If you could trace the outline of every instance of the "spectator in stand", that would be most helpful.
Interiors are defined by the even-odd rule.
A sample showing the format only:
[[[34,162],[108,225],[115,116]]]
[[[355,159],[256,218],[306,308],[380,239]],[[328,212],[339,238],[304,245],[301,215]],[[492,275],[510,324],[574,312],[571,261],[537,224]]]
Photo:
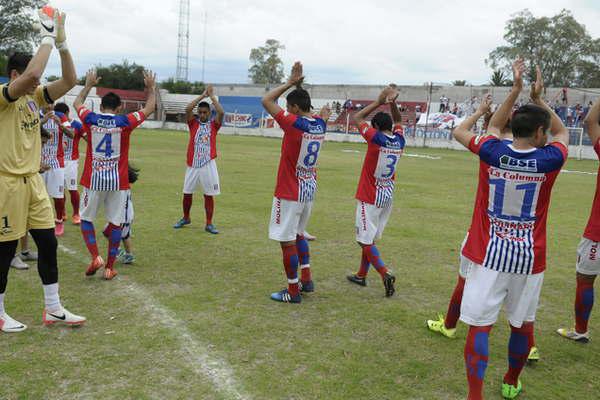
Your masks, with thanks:
[[[454,115],[457,115],[458,113],[458,106],[456,102],[455,102],[452,109],[451,113]]]
[[[447,106],[449,99],[443,94],[440,98],[440,103],[439,112],[442,113],[446,112],[447,110]]]
[[[563,86],[562,92],[562,104],[564,105],[568,105],[568,104],[567,88]]]

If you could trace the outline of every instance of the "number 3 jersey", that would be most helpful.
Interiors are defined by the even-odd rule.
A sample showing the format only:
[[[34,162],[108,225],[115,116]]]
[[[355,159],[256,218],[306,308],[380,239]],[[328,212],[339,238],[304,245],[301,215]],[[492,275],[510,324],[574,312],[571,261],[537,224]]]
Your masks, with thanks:
[[[116,191],[129,189],[128,172],[128,157],[131,132],[141,124],[146,118],[142,112],[136,112],[125,115],[99,114],[92,112],[84,107],[80,107],[77,111],[85,131],[88,136],[88,143],[83,173],[81,179],[81,185],[91,190],[100,191]]]
[[[544,147],[524,151],[515,149],[510,142],[504,142],[494,136],[474,137],[469,146],[469,150],[480,156],[479,184],[471,227],[462,254],[471,261],[484,267],[501,272],[523,274],[535,274],[543,272],[546,266],[546,223],[552,187],[567,157],[568,150],[562,143],[554,142]]]
[[[280,161],[275,192],[275,197],[292,201],[305,202],[313,201],[316,190],[317,164],[318,157],[326,132],[326,122],[318,116],[310,117],[300,116],[288,113],[282,110],[274,118],[284,131]]]
[[[393,135],[389,136],[384,133],[373,128],[368,123],[364,123],[358,128],[361,134],[367,142],[367,151],[364,161],[356,195],[357,200],[383,208],[391,205],[393,200],[396,166],[403,152],[406,143],[403,134],[402,126],[398,125],[394,126]]]

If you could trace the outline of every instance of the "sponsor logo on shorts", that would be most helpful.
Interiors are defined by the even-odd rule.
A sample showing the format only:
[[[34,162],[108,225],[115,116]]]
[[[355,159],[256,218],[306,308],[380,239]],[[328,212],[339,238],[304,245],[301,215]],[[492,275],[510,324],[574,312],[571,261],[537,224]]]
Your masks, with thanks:
[[[362,201],[361,204],[361,214],[362,230],[365,231],[367,230],[367,221],[366,214],[365,205]]]
[[[279,199],[276,200],[275,209],[275,222],[278,226],[281,222],[281,200]]]
[[[219,190],[219,185],[217,184],[216,183],[213,187],[214,190]]]
[[[595,261],[597,260],[598,252],[598,242],[594,242],[591,246],[589,254],[589,257],[590,261]]]

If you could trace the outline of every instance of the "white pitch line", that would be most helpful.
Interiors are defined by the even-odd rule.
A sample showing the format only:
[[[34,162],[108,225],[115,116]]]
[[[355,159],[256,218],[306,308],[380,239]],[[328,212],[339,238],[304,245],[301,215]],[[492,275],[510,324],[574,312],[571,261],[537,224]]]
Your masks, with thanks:
[[[443,157],[436,156],[424,155],[418,154],[404,153],[403,156],[408,157],[422,158],[426,159],[435,160],[439,160]]]
[[[245,400],[252,399],[246,394],[242,394],[241,386],[235,377],[232,369],[226,361],[212,354],[208,346],[196,340],[190,332],[185,323],[175,318],[172,312],[160,304],[147,290],[133,282],[127,282],[118,276],[115,283],[122,285],[131,295],[135,296],[137,304],[145,305],[147,313],[155,322],[175,331],[180,345],[180,352],[186,356],[188,363],[196,374],[208,378],[212,383],[215,389],[228,399]],[[59,244],[59,249],[85,263],[85,258],[78,252]]]
[[[592,175],[596,176],[599,174],[596,172],[591,172],[572,170],[562,170],[563,173],[581,174],[586,175]]]

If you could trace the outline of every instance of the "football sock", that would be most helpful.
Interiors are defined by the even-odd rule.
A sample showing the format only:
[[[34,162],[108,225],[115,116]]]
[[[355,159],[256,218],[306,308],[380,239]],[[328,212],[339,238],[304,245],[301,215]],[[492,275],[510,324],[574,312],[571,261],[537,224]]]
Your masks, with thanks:
[[[361,263],[359,269],[356,275],[360,278],[366,278],[370,265],[370,263],[367,254],[366,250],[363,246],[362,251]]]
[[[577,281],[575,305],[575,316],[576,324],[575,329],[577,333],[586,333],[588,330],[588,323],[594,302],[594,294],[593,281],[577,276]]]
[[[192,204],[193,196],[192,194],[184,194],[183,197],[183,218],[186,220],[190,220],[190,212]]]
[[[76,190],[70,190],[69,192],[70,196],[70,199],[73,210],[73,215],[77,215],[79,214],[79,210],[80,196],[78,191]]]
[[[368,260],[373,266],[381,276],[383,279],[388,271],[383,261],[380,256],[380,254],[376,246],[374,244],[372,245],[364,246],[363,248],[364,254],[366,254]]]
[[[106,269],[112,269],[117,256],[120,243],[121,239],[121,227],[113,224],[109,222],[109,240],[108,257],[106,265]]]
[[[96,241],[95,231],[93,223],[88,221],[82,220],[81,223],[81,229],[83,237],[87,247],[92,259],[98,258],[98,249]]]
[[[7,284],[7,280],[11,262],[15,254],[18,244],[18,240],[13,240],[15,241],[0,242],[0,294],[4,294]]]
[[[533,323],[523,323],[522,327],[518,328],[511,326],[511,335],[509,340],[508,353],[508,361],[509,365],[508,370],[504,377],[504,383],[516,386],[518,385],[518,378],[527,360],[531,346],[531,339],[533,336],[533,331],[534,327]]]
[[[0,293],[0,316],[4,315],[5,313],[4,302],[4,298],[5,294],[4,293]]]
[[[451,298],[450,301],[445,319],[444,324],[447,329],[452,329],[456,328],[457,322],[460,316],[461,305],[465,283],[465,278],[459,275],[458,280]]]
[[[298,254],[301,273],[301,282],[308,282],[312,280],[310,266],[310,258],[309,247],[308,243],[305,238],[301,235],[296,235],[296,245]]]
[[[290,295],[295,296],[299,294],[298,277],[298,263],[299,263],[297,250],[296,245],[282,247],[283,258],[283,262],[286,274],[288,281],[288,291]]]
[[[468,400],[483,400],[483,383],[488,362],[488,348],[489,334],[492,328],[492,325],[479,327],[475,326],[470,326],[467,336],[464,353],[467,377],[469,389]]]
[[[29,231],[35,242],[39,252],[37,261],[38,273],[44,285],[54,284],[58,282],[57,251],[58,243],[55,234],[54,229],[32,229]]]
[[[59,294],[59,287],[58,283],[53,283],[55,284],[43,285],[43,287],[45,304],[45,308],[48,312],[52,313],[60,311],[62,308],[60,301]]]
[[[212,224],[212,220],[214,212],[214,198],[215,197],[211,196],[204,195],[204,204],[206,216],[206,225],[208,225]]]
[[[65,202],[64,198],[54,198],[55,211],[57,220],[62,221],[65,214]]]

